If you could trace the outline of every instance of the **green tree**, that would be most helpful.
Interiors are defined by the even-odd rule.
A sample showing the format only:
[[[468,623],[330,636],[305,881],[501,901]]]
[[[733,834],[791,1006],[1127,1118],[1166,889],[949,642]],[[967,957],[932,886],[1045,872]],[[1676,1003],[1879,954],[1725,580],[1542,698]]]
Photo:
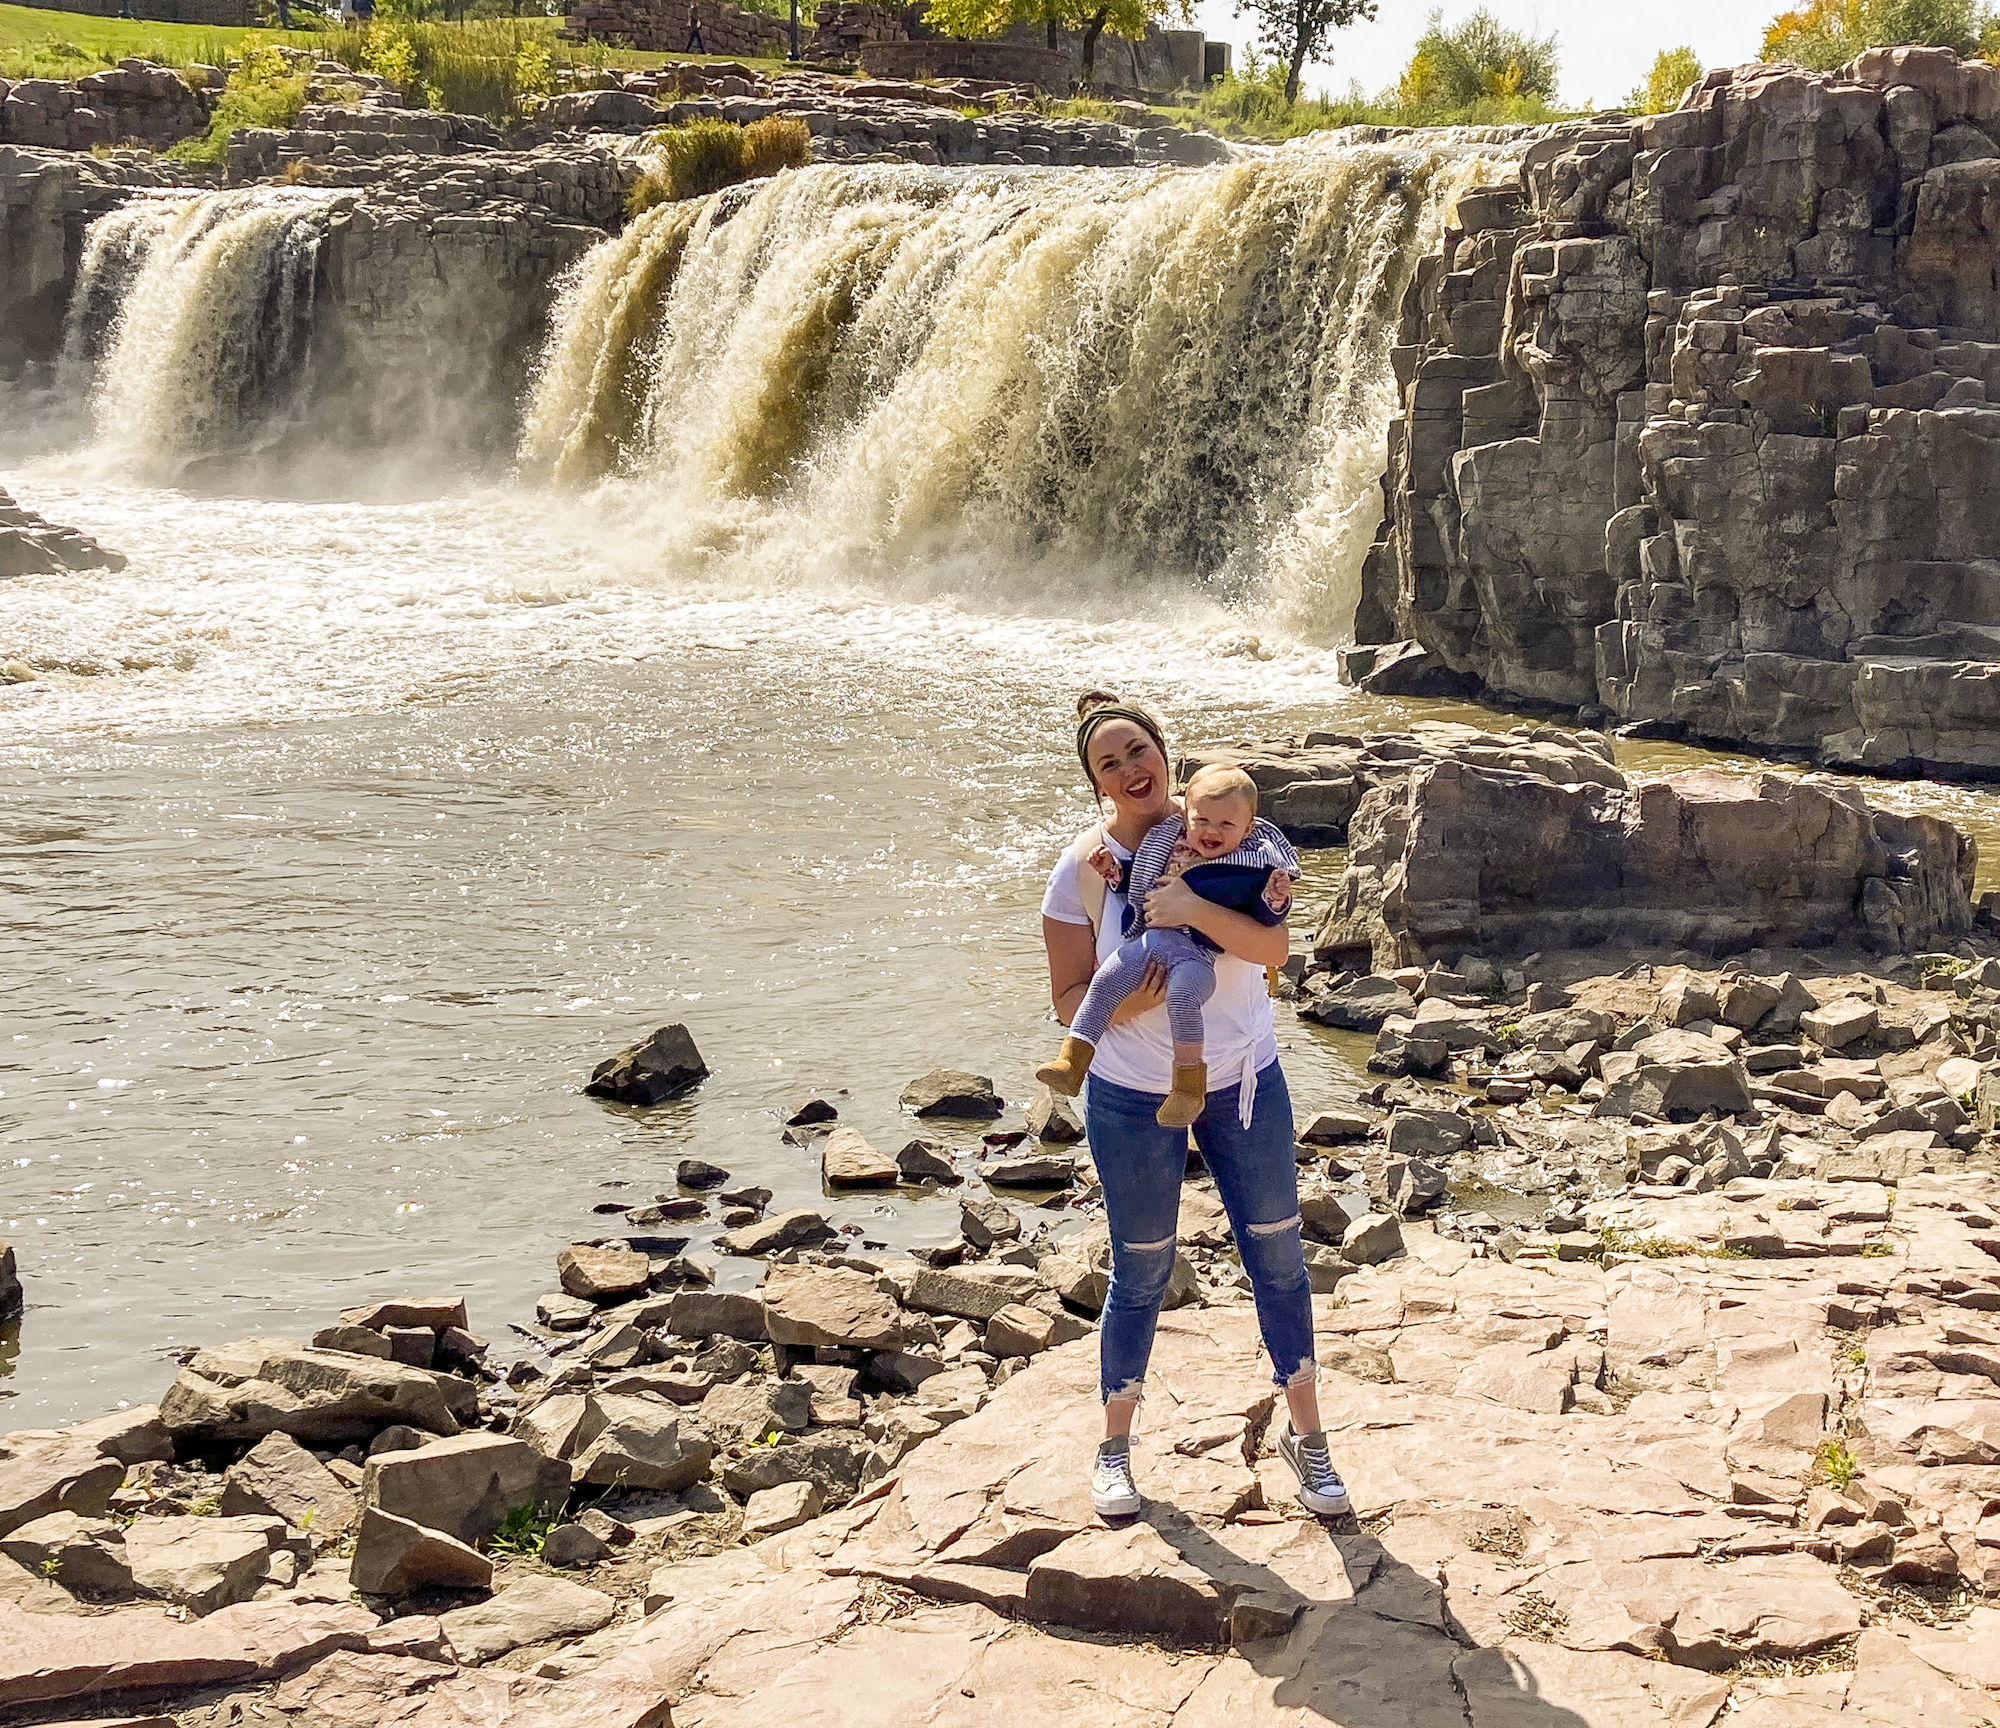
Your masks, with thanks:
[[[1979,0],[1810,0],[1807,5],[1777,15],[1766,29],[1762,55],[1767,61],[1788,60],[1813,70],[1833,70],[1869,47],[1903,44],[1944,47],[1968,57],[1979,51],[1993,21]]]
[[[1333,32],[1361,19],[1374,19],[1378,0],[1239,0],[1237,15],[1248,12],[1256,22],[1258,44],[1287,68],[1283,94],[1288,105],[1298,102],[1303,66],[1326,58]]]
[[[1663,113],[1677,108],[1688,86],[1703,78],[1705,69],[1692,48],[1684,46],[1659,51],[1645,82],[1628,95],[1624,105],[1628,111],[1641,114]]]
[[[1065,26],[1080,31],[1082,41],[1081,83],[1094,84],[1096,46],[1105,29],[1134,40],[1144,36],[1147,26],[1171,15],[1188,17],[1190,0],[932,0],[924,14],[925,25],[948,35],[966,38],[992,37],[1022,22],[1045,24],[1049,49],[1058,49],[1060,32]]]
[[[1468,108],[1485,98],[1538,97],[1546,101],[1554,98],[1559,65],[1554,34],[1541,39],[1505,26],[1482,5],[1456,26],[1445,28],[1441,11],[1434,9],[1398,85],[1397,98],[1400,107],[1414,114],[1436,114]]]

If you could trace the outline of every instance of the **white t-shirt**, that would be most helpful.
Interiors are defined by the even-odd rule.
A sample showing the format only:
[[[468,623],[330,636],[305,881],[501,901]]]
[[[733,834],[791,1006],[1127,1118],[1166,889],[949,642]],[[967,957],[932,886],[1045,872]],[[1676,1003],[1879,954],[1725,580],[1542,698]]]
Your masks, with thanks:
[[[1263,967],[1227,954],[1215,955],[1216,989],[1204,1008],[1204,1050],[1210,1091],[1241,1084],[1277,1058],[1273,1010]],[[1090,1072],[1122,1087],[1161,1095],[1171,1090],[1173,1057],[1165,1004],[1107,1029],[1096,1051]],[[1086,926],[1090,923],[1078,888],[1075,858],[1066,849],[1053,868],[1042,904],[1042,915],[1057,922]],[[1120,945],[1126,898],[1114,889],[1107,892],[1095,946],[1099,965]],[[1107,847],[1123,863],[1132,853],[1106,836]]]

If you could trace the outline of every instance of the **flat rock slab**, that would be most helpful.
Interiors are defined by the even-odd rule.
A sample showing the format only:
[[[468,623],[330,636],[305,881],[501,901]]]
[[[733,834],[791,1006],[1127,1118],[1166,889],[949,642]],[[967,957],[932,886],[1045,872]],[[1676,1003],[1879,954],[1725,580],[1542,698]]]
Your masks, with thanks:
[[[333,1651],[364,1649],[377,1623],[376,1615],[354,1604],[325,1605],[282,1600],[225,1607],[201,1620],[183,1623],[154,1608],[134,1608],[99,1617],[0,1612],[0,1708],[153,1688],[186,1687],[267,1680],[300,1668]]]
[[[593,1633],[609,1623],[617,1610],[612,1596],[568,1580],[534,1576],[505,1588],[487,1601],[452,1610],[439,1617],[439,1624],[459,1662],[473,1665],[485,1663],[518,1647]]]
[[[466,1670],[419,1659],[392,1655],[341,1655],[321,1663],[277,1690],[272,1699],[289,1728],[352,1728],[356,1724],[394,1723],[397,1728],[461,1728],[474,1722],[481,1728],[667,1728],[672,1719],[668,1697],[656,1688],[587,1673],[556,1680],[492,1670]]]

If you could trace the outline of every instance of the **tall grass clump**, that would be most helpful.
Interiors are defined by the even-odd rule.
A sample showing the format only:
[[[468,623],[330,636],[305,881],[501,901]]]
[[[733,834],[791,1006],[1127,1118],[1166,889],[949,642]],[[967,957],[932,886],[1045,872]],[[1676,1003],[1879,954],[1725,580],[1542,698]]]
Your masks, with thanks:
[[[250,37],[243,40],[237,65],[231,70],[206,132],[198,137],[182,140],[169,148],[165,155],[174,160],[215,164],[226,160],[230,134],[244,128],[290,128],[306,102],[307,74],[293,70],[279,45]]]
[[[399,88],[408,105],[482,117],[501,125],[516,120],[533,101],[555,93],[559,71],[602,71],[608,54],[601,44],[566,44],[555,41],[551,20],[489,18],[452,22],[411,21],[399,18],[365,27],[352,26],[326,34],[324,53],[353,68],[374,72]]]
[[[699,119],[652,134],[660,163],[644,175],[628,197],[628,213],[634,216],[660,203],[705,196],[742,181],[771,176],[782,169],[803,166],[809,158],[811,135],[805,123],[796,119],[774,116],[741,127],[720,119]]]

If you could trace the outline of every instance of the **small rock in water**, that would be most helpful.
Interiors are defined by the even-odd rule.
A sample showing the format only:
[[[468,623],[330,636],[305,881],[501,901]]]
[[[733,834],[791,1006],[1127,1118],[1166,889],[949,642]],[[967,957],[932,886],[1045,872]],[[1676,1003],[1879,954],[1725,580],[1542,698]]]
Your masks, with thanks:
[[[685,1092],[707,1077],[710,1071],[702,1059],[686,1026],[678,1023],[658,1029],[647,1039],[624,1049],[597,1066],[585,1088],[586,1093],[624,1104],[652,1106]]]
[[[911,1083],[900,1096],[901,1106],[920,1118],[940,1117],[970,1120],[990,1120],[1002,1115],[1003,1107],[989,1078],[957,1070],[937,1069]]]
[[[833,1103],[815,1095],[809,1095],[794,1103],[785,1120],[786,1126],[799,1127],[832,1122],[838,1119],[838,1109]]]
[[[1052,1154],[1042,1154],[1003,1159],[986,1168],[982,1174],[990,1187],[1054,1188],[1067,1187],[1075,1178],[1075,1163],[1070,1157]]]
[[[908,1142],[897,1155],[897,1166],[903,1181],[913,1183],[930,1180],[949,1186],[960,1185],[964,1179],[951,1160],[944,1145],[934,1140],[919,1138]]]
[[[1048,1144],[1073,1144],[1083,1139],[1084,1129],[1070,1101],[1044,1087],[1025,1111],[1028,1130],[1034,1137]]]
[[[752,1256],[775,1253],[787,1248],[817,1244],[826,1241],[836,1234],[823,1215],[806,1209],[796,1209],[723,1234],[717,1238],[716,1246],[720,1252],[731,1255]]]
[[[994,1199],[969,1199],[961,1200],[961,1228],[965,1240],[977,1248],[990,1249],[1000,1242],[1017,1240],[1021,1234],[1022,1226],[1019,1216],[1003,1203]]]
[[[698,1158],[688,1158],[680,1161],[677,1167],[676,1178],[681,1187],[700,1191],[719,1187],[729,1179],[730,1172]],[[725,1193],[720,1197],[727,1203],[732,1197]]]
[[[538,1322],[550,1330],[560,1332],[578,1331],[587,1326],[597,1311],[594,1303],[570,1295],[566,1292],[548,1294],[538,1299],[536,1309]]]
[[[650,1264],[647,1256],[622,1246],[599,1247],[578,1243],[561,1250],[557,1263],[562,1286],[570,1296],[605,1304],[644,1291],[650,1281]]]
[[[749,1208],[760,1212],[768,1207],[773,1195],[771,1190],[757,1185],[721,1191],[717,1197],[721,1203],[730,1206]]]
[[[823,1180],[830,1187],[890,1186],[898,1180],[899,1172],[897,1163],[872,1145],[860,1132],[852,1128],[838,1128],[826,1137],[821,1154]]]

